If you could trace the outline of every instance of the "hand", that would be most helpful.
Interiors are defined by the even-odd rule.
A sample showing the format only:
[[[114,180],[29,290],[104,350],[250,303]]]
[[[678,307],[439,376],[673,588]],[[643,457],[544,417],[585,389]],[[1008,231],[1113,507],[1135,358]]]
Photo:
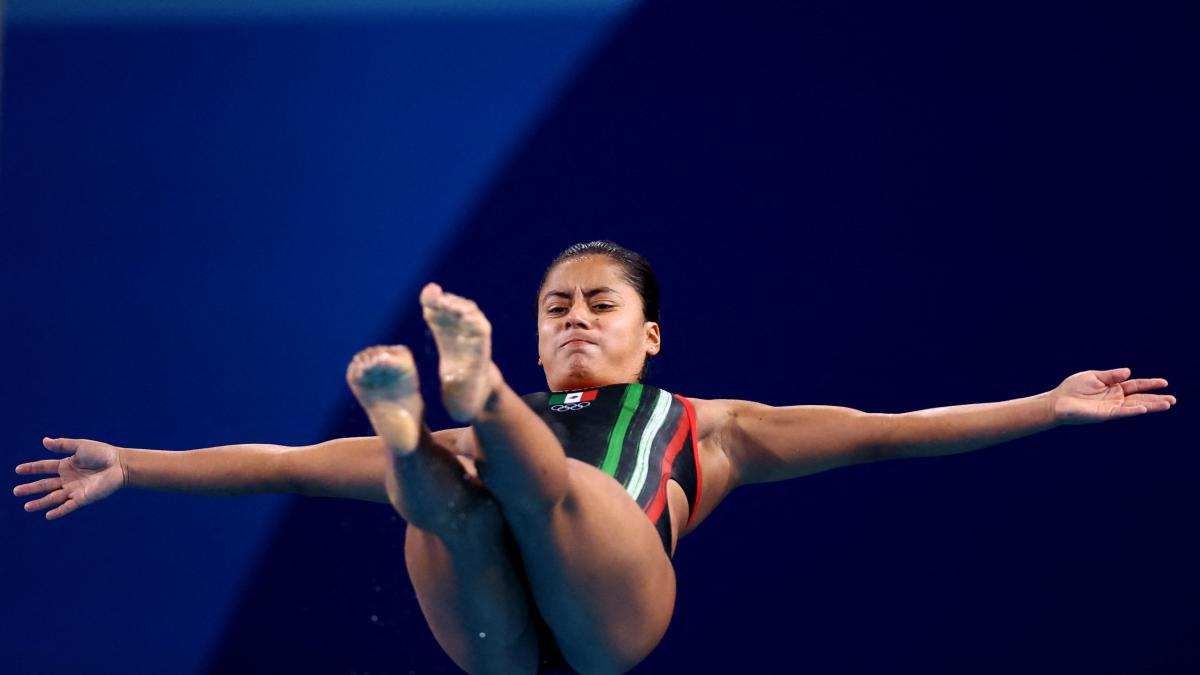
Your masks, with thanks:
[[[1085,424],[1167,410],[1177,402],[1173,395],[1140,393],[1167,386],[1167,381],[1161,378],[1128,380],[1131,371],[1128,367],[1104,371],[1083,371],[1066,378],[1051,394],[1054,401],[1055,422],[1061,424]]]
[[[17,474],[58,474],[56,476],[16,486],[13,495],[20,496],[49,493],[25,504],[25,510],[32,512],[52,506],[57,507],[46,513],[46,519],[51,520],[64,516],[83,506],[104,499],[127,483],[119,448],[102,442],[83,439],[57,439],[43,438],[43,446],[52,452],[71,453],[68,458],[35,461],[18,465],[15,470]]]

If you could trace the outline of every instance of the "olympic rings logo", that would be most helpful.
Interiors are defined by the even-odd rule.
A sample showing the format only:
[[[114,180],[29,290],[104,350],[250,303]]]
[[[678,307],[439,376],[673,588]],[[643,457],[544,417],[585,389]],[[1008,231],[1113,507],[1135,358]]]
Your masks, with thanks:
[[[556,412],[571,411],[580,410],[589,406],[590,406],[590,402],[576,402],[576,403],[552,405],[551,409]]]

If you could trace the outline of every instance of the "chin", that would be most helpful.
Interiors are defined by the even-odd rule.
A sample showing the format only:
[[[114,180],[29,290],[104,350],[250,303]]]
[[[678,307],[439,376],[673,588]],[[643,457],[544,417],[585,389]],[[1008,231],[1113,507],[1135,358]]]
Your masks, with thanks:
[[[555,389],[560,390],[568,390],[589,388],[599,386],[605,383],[592,369],[585,366],[572,367],[569,372],[558,380],[559,384]]]

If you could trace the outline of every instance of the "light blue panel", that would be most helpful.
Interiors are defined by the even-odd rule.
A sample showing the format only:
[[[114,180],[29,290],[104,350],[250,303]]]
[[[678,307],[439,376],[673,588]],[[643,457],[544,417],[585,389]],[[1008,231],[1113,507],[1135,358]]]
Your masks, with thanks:
[[[0,418],[0,450],[7,466],[48,456],[37,443],[42,435],[90,437],[133,447],[181,449],[242,442],[316,443],[344,389],[343,370],[354,351],[379,339],[415,293],[478,195],[615,14],[457,20],[100,28],[28,24],[7,34],[0,196],[2,308],[7,369]],[[286,497],[203,497],[129,491],[52,523],[22,512],[16,497],[0,513],[5,552],[0,558],[0,651],[4,673],[97,671],[196,673],[219,635],[241,584],[268,540]]]
[[[460,18],[547,14],[597,13],[605,15],[632,4],[632,0],[246,0],[242,2],[215,0],[16,0],[9,3],[10,19],[19,24],[35,24],[92,22],[115,23],[158,21],[192,21],[203,20],[230,21],[306,17],[356,17],[397,18],[456,17]]]

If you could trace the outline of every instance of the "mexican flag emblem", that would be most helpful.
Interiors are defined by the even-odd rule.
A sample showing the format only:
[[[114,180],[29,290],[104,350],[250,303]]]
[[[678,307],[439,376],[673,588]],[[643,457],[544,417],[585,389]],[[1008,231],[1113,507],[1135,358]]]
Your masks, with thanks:
[[[550,406],[587,402],[594,400],[597,396],[598,390],[552,394],[549,400]]]

